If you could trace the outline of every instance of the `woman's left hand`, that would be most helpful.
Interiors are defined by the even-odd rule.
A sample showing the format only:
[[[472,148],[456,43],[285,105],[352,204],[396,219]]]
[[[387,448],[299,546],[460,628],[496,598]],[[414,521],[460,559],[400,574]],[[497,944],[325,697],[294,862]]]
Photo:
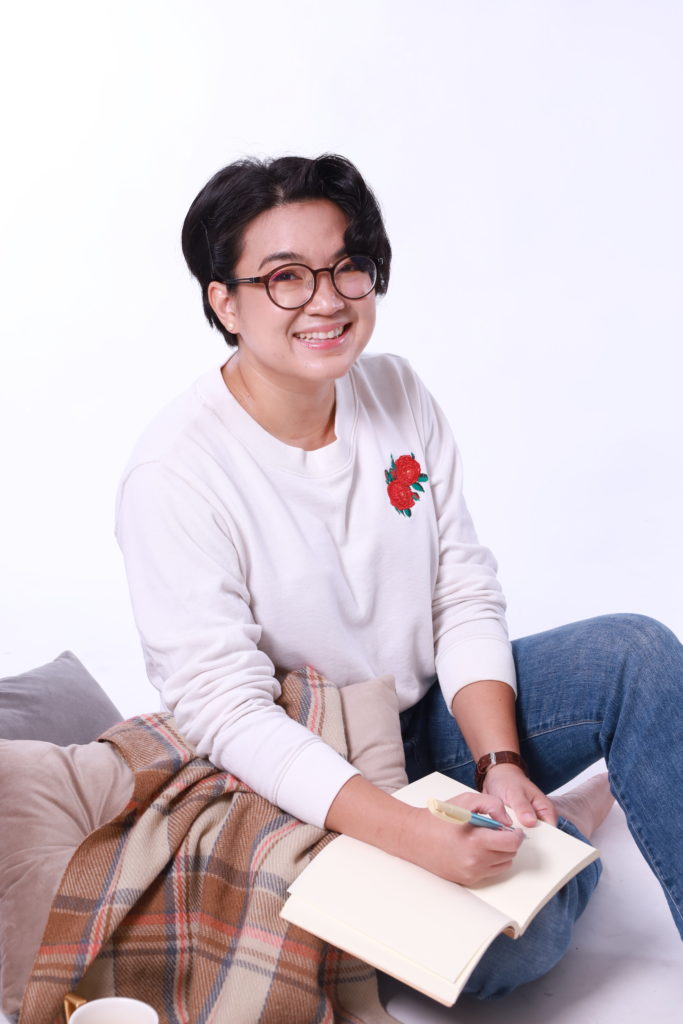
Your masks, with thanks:
[[[521,825],[528,827],[534,827],[538,818],[553,825],[557,825],[557,815],[552,801],[536,786],[530,781],[519,767],[509,764],[501,764],[491,767],[484,778],[483,792],[498,797],[510,808],[514,811]]]

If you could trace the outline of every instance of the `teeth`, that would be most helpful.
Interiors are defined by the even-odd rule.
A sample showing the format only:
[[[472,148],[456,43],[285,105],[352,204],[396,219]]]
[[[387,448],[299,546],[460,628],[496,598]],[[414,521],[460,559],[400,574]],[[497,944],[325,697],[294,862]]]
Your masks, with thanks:
[[[339,337],[345,329],[343,325],[342,327],[326,332],[297,333],[297,335],[301,340],[310,341],[319,341],[330,340]]]

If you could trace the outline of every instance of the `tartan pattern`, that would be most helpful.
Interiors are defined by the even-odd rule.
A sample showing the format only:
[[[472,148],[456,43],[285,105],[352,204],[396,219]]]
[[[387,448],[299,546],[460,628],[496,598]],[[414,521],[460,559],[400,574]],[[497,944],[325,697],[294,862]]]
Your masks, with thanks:
[[[19,1024],[62,1024],[63,995],[72,990],[89,998],[113,994],[138,997],[155,1007],[163,1024],[386,1024],[394,1020],[379,1004],[374,970],[279,917],[288,885],[333,835],[301,822],[267,802],[234,777],[197,756],[178,733],[170,714],[155,714],[131,719],[112,728],[102,738],[115,746],[136,775],[132,800],[119,816],[87,837],[72,857],[53,902],[43,938],[22,1003]],[[289,715],[309,728],[346,757],[346,748],[338,689],[309,667],[290,673],[283,682],[280,702]]]

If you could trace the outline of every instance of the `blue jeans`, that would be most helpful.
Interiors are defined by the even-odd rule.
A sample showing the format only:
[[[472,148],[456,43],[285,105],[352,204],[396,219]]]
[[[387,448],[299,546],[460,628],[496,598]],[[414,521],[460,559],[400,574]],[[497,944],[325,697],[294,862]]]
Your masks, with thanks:
[[[607,764],[612,792],[625,813],[631,833],[663,889],[681,937],[683,929],[683,647],[666,626],[638,614],[596,617],[512,642],[518,678],[517,721],[522,753],[530,778],[546,793],[564,784],[602,757]],[[539,913],[523,937],[514,941],[502,936],[494,942],[473,973],[465,991],[487,998],[498,996],[547,972],[563,955],[569,944],[573,923],[584,908],[599,878],[600,867],[597,861],[578,875]],[[408,774],[411,781],[436,770],[473,787],[474,765],[465,741],[435,684],[420,702],[400,715]],[[560,825],[580,837],[570,822]]]

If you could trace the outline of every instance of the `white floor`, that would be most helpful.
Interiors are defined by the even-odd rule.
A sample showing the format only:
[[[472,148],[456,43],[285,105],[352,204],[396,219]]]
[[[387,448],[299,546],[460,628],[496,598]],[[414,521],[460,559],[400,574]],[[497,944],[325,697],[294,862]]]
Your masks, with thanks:
[[[388,1011],[406,1024],[550,1024],[683,1024],[683,948],[662,892],[630,837],[622,811],[616,805],[592,839],[603,855],[604,871],[597,890],[575,929],[573,947],[559,965],[543,979],[522,988],[502,1000],[486,1003],[463,996],[452,1009],[445,1008],[390,979],[382,979],[381,989]]]

